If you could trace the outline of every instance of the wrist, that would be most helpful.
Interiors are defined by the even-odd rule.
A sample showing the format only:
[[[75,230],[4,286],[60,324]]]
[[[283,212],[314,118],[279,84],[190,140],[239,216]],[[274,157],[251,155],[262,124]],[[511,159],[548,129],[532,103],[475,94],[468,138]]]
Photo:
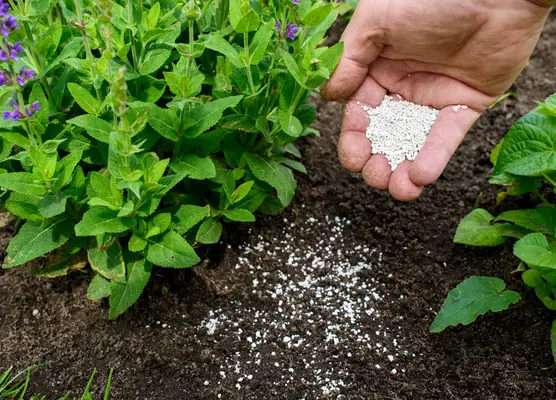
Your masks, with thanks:
[[[555,5],[556,5],[556,0],[527,0],[529,1],[540,6],[547,7],[551,7]]]

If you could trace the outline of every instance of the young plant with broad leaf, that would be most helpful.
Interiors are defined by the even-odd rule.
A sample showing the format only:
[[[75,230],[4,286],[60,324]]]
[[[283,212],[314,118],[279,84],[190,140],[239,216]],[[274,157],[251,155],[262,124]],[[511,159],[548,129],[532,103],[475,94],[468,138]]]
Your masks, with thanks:
[[[509,196],[516,196],[531,193],[538,198],[540,204],[537,208],[507,211],[495,216],[483,209],[476,209],[462,220],[455,235],[454,242],[467,245],[486,247],[498,246],[511,239],[517,239],[513,247],[514,255],[521,261],[516,272],[520,273],[526,288],[533,291],[546,307],[556,312],[556,206],[545,198],[538,190],[548,183],[556,193],[556,94],[547,99],[537,108],[517,122],[491,154],[491,160],[494,165],[493,176],[489,182],[507,187],[498,196],[499,203]],[[489,311],[500,312],[521,299],[518,292],[507,290],[503,280],[490,277],[471,277],[450,292],[446,301],[430,328],[431,332],[441,332],[449,326],[471,323],[480,315]],[[551,329],[552,352],[556,362],[556,319]]]
[[[278,214],[291,203],[297,186],[293,171],[306,172],[294,143],[299,137],[319,133],[309,128],[316,116],[316,107],[307,103],[310,94],[331,75],[342,53],[342,43],[329,48],[319,46],[338,14],[334,4],[315,0],[190,0],[183,2],[164,0],[38,0],[2,3],[1,18],[0,82],[4,121],[0,121],[1,203],[19,219],[3,267],[14,268],[42,256],[35,273],[52,278],[89,266],[95,272],[87,296],[94,300],[109,297],[111,319],[121,314],[139,298],[150,277],[153,266],[184,269],[199,263],[196,247],[219,242],[224,223],[255,221],[255,213]]]

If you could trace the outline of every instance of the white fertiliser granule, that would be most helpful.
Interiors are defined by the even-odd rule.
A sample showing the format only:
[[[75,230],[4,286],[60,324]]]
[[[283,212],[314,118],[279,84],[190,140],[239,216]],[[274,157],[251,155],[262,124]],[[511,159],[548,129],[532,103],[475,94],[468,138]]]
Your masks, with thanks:
[[[398,100],[386,95],[381,104],[375,108],[363,106],[371,123],[366,131],[366,136],[372,143],[372,153],[385,155],[393,171],[405,160],[414,160],[423,146],[430,131],[439,114],[439,110],[409,102],[401,99]]]

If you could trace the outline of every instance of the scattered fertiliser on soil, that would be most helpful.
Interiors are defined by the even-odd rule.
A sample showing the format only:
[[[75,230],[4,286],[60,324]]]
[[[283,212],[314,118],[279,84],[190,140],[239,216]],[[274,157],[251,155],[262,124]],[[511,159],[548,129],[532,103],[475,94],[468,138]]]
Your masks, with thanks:
[[[393,171],[405,160],[414,160],[423,146],[430,131],[439,114],[439,110],[405,101],[400,97],[396,99],[386,95],[381,104],[375,108],[363,106],[371,123],[366,131],[366,136],[372,143],[372,153],[385,155]]]
[[[269,391],[269,397],[278,398],[285,388],[302,387],[298,399],[332,398],[337,399],[349,398],[341,395],[346,388],[356,384],[354,374],[363,358],[377,374],[402,375],[406,372],[408,363],[416,356],[407,349],[401,327],[402,316],[382,315],[387,303],[396,300],[391,299],[385,285],[374,277],[376,271],[382,269],[382,253],[379,248],[371,248],[363,244],[354,244],[345,239],[347,231],[352,230],[350,221],[344,218],[327,218],[325,220],[309,219],[293,222],[284,220],[286,225],[280,235],[267,242],[262,236],[254,237],[253,242],[240,245],[235,267],[237,275],[247,276],[253,288],[249,295],[258,298],[259,307],[247,306],[240,300],[223,308],[215,307],[200,324],[198,335],[208,335],[223,351],[214,351],[218,356],[212,362],[220,366],[218,375],[206,380],[205,385],[215,388],[218,398],[231,398],[227,391],[249,393],[252,387],[271,380],[276,389]],[[315,237],[318,241],[316,245],[309,244]]]

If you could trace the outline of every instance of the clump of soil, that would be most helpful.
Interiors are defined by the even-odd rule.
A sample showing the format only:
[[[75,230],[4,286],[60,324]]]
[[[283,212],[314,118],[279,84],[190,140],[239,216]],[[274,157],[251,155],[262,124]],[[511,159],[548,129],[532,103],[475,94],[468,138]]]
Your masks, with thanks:
[[[556,374],[550,352],[549,333],[553,316],[530,294],[520,306],[506,312],[484,316],[471,326],[452,328],[442,335],[429,335],[428,328],[448,291],[471,274],[503,277],[511,288],[522,291],[519,275],[511,275],[517,264],[509,244],[495,249],[475,249],[451,243],[458,221],[478,204],[494,213],[511,206],[531,204],[527,196],[499,209],[495,201],[497,189],[487,184],[491,168],[488,154],[514,122],[554,90],[556,21],[552,16],[530,65],[512,89],[519,95],[485,114],[465,140],[440,180],[410,205],[394,201],[389,195],[368,188],[360,177],[343,172],[336,159],[336,145],[341,122],[341,105],[319,103],[320,111],[317,126],[323,137],[306,139],[302,145],[309,176],[300,176],[296,203],[281,217],[260,217],[254,225],[229,226],[222,244],[205,250],[203,265],[190,270],[157,269],[140,302],[117,321],[106,321],[108,304],[85,301],[89,277],[80,273],[50,281],[28,276],[30,267],[0,272],[0,368],[13,364],[18,367],[50,361],[35,377],[31,390],[51,397],[71,389],[75,394],[84,387],[93,368],[99,368],[97,392],[110,367],[114,367],[113,399],[205,399],[210,398],[237,399],[317,399],[336,398],[359,399],[554,399]],[[0,230],[0,247],[5,248],[12,233],[9,229]]]

